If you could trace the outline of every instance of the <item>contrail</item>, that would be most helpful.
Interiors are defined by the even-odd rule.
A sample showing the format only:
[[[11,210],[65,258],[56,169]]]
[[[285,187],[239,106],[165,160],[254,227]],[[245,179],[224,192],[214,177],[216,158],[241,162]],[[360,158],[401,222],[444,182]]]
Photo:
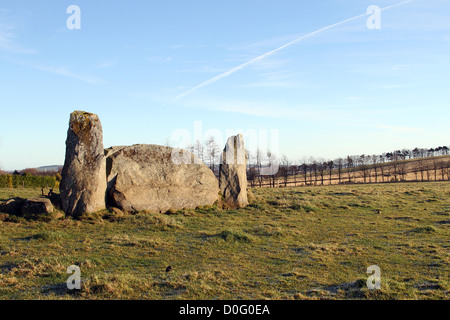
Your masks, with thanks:
[[[177,96],[170,101],[174,102],[202,88],[219,80],[229,76],[246,67],[264,59],[269,56],[283,49],[299,42],[305,39],[327,30],[346,23],[350,21],[355,20],[368,15],[370,13],[364,13],[342,21],[333,24],[322,28],[302,36],[278,48],[261,55],[231,69],[208,80]],[[381,11],[389,10],[389,9],[406,4],[415,0],[407,0],[396,4],[382,8],[381,7]]]

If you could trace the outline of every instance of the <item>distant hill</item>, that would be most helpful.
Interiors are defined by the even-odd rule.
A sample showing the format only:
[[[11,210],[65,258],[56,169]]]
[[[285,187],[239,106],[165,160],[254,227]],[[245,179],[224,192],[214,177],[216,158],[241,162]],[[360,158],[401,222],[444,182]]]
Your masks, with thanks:
[[[64,166],[60,165],[53,165],[49,166],[44,166],[36,168],[39,172],[56,172],[60,170]]]

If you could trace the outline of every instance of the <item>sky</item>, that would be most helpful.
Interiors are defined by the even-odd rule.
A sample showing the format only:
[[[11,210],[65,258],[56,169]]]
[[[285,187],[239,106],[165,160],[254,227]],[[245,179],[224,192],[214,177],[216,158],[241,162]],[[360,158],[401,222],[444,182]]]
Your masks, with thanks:
[[[98,114],[102,123],[105,147],[142,143],[178,146],[214,135],[219,145],[224,146],[228,136],[239,132],[244,134],[250,153],[259,148],[297,160],[311,156],[327,159],[360,154],[375,154],[404,148],[449,146],[450,60],[450,1],[446,0],[333,0],[315,1],[281,0],[174,1],[60,0],[56,1],[2,0],[0,4],[0,170],[12,170],[64,163],[66,137],[70,113],[77,109]],[[369,28],[368,24],[376,22],[372,12],[366,13],[371,4],[383,8],[379,28]],[[79,28],[72,29],[76,12],[67,10],[73,4],[80,9]]]

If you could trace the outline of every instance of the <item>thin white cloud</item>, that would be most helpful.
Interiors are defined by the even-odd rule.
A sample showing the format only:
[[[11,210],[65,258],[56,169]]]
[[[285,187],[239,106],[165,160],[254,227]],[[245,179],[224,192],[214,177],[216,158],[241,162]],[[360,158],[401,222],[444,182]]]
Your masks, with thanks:
[[[250,83],[243,84],[242,87],[251,88],[298,88],[304,86],[304,84],[297,81],[299,80],[294,79],[294,74],[289,71],[277,71],[273,72],[265,72],[260,75],[260,80]]]
[[[38,52],[33,49],[26,48],[19,44],[15,42],[16,36],[14,32],[14,26],[6,24],[0,24],[0,50],[8,53],[25,54],[32,54]]]
[[[104,80],[93,76],[79,74],[75,73],[68,69],[64,67],[57,67],[38,64],[29,63],[20,61],[13,59],[8,58],[4,59],[14,64],[38,70],[57,75],[82,81],[88,83],[98,85],[106,83]]]
[[[270,58],[262,60],[253,66],[254,69],[257,70],[272,70],[276,68],[278,68],[284,65],[289,61],[287,60],[281,59],[277,59],[273,57]]]
[[[101,79],[95,77],[84,75],[74,73],[71,71],[63,67],[57,67],[38,65],[29,65],[30,67],[47,72],[58,75],[66,77],[75,79],[92,84],[103,84],[105,81]]]
[[[96,67],[101,69],[114,67],[115,66],[118,64],[118,60],[109,60],[101,62],[100,62]]]
[[[185,92],[175,97],[171,102],[174,102],[204,87],[216,82],[233,74],[241,70],[266,58],[278,52],[303,40],[314,36],[320,33],[344,24],[351,21],[367,16],[369,13],[364,13],[330,25],[309,33],[305,35],[299,37],[275,49],[265,53],[244,63],[237,66],[217,76],[212,78]],[[411,2],[415,0],[408,0],[386,7],[382,8],[381,11],[385,11],[395,7],[403,5]]]
[[[286,35],[267,39],[263,39],[263,40],[251,43],[242,43],[237,45],[233,45],[223,46],[224,47],[228,50],[233,51],[252,51],[261,50],[261,48],[267,48],[281,45],[284,43],[290,42],[298,37],[298,33],[294,35]]]
[[[221,99],[207,98],[203,97],[202,99],[187,99],[183,101],[181,107],[192,109],[201,109],[213,111],[225,112],[266,118],[305,122],[312,123],[323,123],[328,121],[338,125],[351,126],[355,123],[359,123],[370,117],[376,116],[379,110],[353,110],[351,116],[341,110],[343,108],[337,105],[333,106],[316,105],[308,104],[282,103],[267,101],[248,101],[225,99]]]
[[[95,84],[100,84],[104,82],[104,81],[95,77],[84,75],[78,74],[73,72],[66,68],[60,67],[47,66],[38,64],[25,63],[15,58],[9,57],[3,57],[3,59],[12,63],[18,65],[24,66],[58,75],[71,78],[80,80],[88,83]],[[0,26],[0,51],[4,51],[8,53],[21,54],[28,54],[37,53],[37,50],[25,48],[15,42],[16,36],[14,32],[15,26],[11,24],[3,23]]]
[[[17,42],[17,36],[15,32],[16,26],[14,23],[11,23],[10,14],[11,10],[3,8],[0,8],[0,51],[16,54],[33,54],[37,52],[37,51],[33,49],[27,48]]]
[[[168,62],[172,61],[173,58],[170,56],[165,57],[157,56],[151,56],[146,59],[147,61],[153,63]]]

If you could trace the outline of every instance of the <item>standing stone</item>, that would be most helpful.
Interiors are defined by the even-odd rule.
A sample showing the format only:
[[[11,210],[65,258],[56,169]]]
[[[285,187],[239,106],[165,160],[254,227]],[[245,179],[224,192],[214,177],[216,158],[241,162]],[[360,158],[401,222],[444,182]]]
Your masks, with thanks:
[[[246,171],[247,159],[247,155],[244,144],[244,140],[243,135],[239,134],[229,138],[222,154],[220,167],[219,168],[219,187],[222,194],[225,207],[231,209],[238,208],[242,208],[248,205],[247,190],[247,176]]]
[[[61,201],[63,209],[67,215],[78,216],[87,212],[94,212],[105,208],[106,178],[106,163],[104,153],[102,127],[98,116],[94,114],[80,111],[71,112],[66,144],[66,153],[64,166],[62,172],[62,180],[60,186]]]
[[[211,170],[197,157],[187,151],[183,151],[183,162],[173,158],[177,153],[177,149],[162,146],[139,144],[140,145],[113,147],[105,150],[107,161],[108,204],[128,212],[147,211],[164,213],[171,210],[192,209],[203,206],[212,206],[218,199],[219,188],[217,179]]]

